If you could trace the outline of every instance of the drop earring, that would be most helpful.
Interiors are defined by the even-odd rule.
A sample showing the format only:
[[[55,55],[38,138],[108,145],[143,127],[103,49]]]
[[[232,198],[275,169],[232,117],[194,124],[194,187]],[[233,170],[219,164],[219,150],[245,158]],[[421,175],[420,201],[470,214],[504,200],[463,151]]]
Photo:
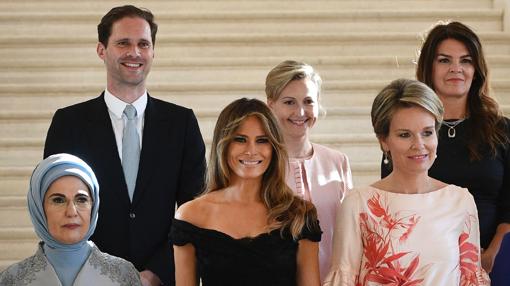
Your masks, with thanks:
[[[383,154],[383,162],[385,165],[389,164],[389,161],[387,151],[384,151]]]

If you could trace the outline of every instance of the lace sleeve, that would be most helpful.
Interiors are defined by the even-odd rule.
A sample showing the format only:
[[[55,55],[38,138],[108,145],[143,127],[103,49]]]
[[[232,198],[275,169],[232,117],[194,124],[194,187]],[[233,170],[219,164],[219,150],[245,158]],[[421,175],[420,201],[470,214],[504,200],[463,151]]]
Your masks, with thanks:
[[[319,221],[317,220],[312,220],[308,215],[306,219],[306,224],[305,224],[299,237],[299,239],[307,239],[313,242],[317,242],[321,241],[322,232],[320,226]]]
[[[198,232],[196,231],[197,227],[185,221],[180,220],[176,219],[173,219],[171,230],[169,235],[171,243],[178,246],[183,246],[189,243],[195,244],[199,238]]]

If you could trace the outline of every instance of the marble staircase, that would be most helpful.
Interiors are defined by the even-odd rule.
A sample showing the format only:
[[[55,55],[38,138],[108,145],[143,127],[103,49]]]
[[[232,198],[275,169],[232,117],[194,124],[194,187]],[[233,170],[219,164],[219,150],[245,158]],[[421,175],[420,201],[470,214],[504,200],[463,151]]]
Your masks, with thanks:
[[[148,82],[151,95],[192,108],[197,115],[204,138],[209,145],[217,115],[226,104],[240,97],[253,97],[264,99],[264,79],[271,67],[286,59],[301,60],[313,65],[324,78],[322,104],[327,112],[319,121],[313,132],[314,141],[343,151],[349,156],[356,186],[367,184],[378,179],[380,151],[371,127],[369,112],[372,99],[384,85],[399,77],[414,78],[414,62],[425,31],[438,20],[459,20],[471,26],[481,36],[490,67],[493,92],[507,114],[510,109],[510,33],[507,28],[506,0],[464,0],[461,7],[457,0],[279,0],[200,0],[178,1],[151,0],[131,2],[154,11],[159,28],[154,63]],[[97,39],[96,26],[103,14],[112,7],[125,3],[119,1],[105,0],[68,1],[64,0],[2,0],[0,4],[0,132],[0,244],[0,269],[30,255],[35,247],[36,241],[26,207],[26,195],[30,173],[41,158],[45,136],[54,111],[58,108],[94,97],[105,87],[105,70],[95,51]]]

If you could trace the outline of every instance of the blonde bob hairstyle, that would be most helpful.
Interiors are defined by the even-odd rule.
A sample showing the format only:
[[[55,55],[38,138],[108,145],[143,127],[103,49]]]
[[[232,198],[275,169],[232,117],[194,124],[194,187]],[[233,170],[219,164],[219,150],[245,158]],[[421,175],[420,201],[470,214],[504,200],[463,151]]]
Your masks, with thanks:
[[[257,118],[262,126],[272,147],[272,155],[270,163],[262,178],[260,194],[260,198],[268,210],[268,219],[269,231],[280,228],[282,232],[288,228],[294,240],[298,238],[303,228],[311,222],[315,222],[317,218],[316,210],[312,204],[294,195],[293,191],[287,186],[285,179],[288,158],[281,133],[276,119],[266,104],[259,100],[243,98],[230,103],[220,114],[215,127],[209,162],[206,193],[217,191],[229,187],[232,171],[228,164],[228,148],[234,137],[236,131],[245,119],[252,116]]]
[[[277,65],[270,71],[266,77],[265,88],[265,92],[268,100],[275,101],[278,99],[283,90],[291,81],[305,79],[309,79],[316,84],[318,91],[317,98],[320,99],[322,80],[318,73],[314,69],[313,67],[305,63],[291,60],[286,60]]]
[[[393,81],[381,90],[374,100],[372,105],[371,114],[372,125],[376,135],[379,140],[387,138],[389,134],[390,126],[393,116],[397,110],[404,108],[419,107],[424,109],[434,116],[436,133],[439,131],[443,117],[444,109],[440,100],[433,90],[423,83],[415,80],[405,79],[398,79]]]

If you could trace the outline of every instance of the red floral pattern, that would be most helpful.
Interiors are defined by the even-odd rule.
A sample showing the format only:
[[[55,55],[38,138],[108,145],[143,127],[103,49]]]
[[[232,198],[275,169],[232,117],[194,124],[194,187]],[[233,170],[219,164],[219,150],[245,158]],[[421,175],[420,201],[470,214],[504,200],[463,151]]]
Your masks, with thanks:
[[[388,206],[377,192],[371,197],[367,202],[369,212],[363,212],[359,214],[362,235],[364,263],[361,267],[360,275],[356,279],[356,286],[364,286],[374,283],[378,285],[399,286],[419,286],[425,279],[417,273],[420,268],[420,257],[419,253],[409,251],[405,252],[398,250],[399,244],[406,242],[421,219],[417,214],[404,214],[400,212],[391,213]],[[490,283],[480,267],[479,247],[469,240],[473,224],[478,223],[475,215],[468,214],[463,232],[460,235],[458,240],[460,257],[459,262],[460,274],[460,286],[490,285]],[[409,261],[406,265],[404,261]],[[425,272],[421,271],[421,275]]]
[[[466,226],[467,232],[463,232],[459,237],[460,269],[461,273],[461,277],[460,286],[470,286],[483,285],[490,284],[486,277],[485,278],[483,274],[479,264],[479,248],[474,244],[469,241],[471,226],[473,219],[476,224],[478,219],[471,217],[473,216],[468,215],[466,222]]]
[[[420,285],[423,279],[415,275],[420,263],[419,255],[411,252],[398,252],[393,242],[397,238],[400,243],[405,242],[409,237],[421,218],[415,214],[407,215],[402,215],[398,212],[393,215],[390,212],[387,205],[382,202],[380,195],[376,193],[372,198],[367,201],[371,216],[367,212],[360,213],[360,218],[363,244],[364,250],[363,254],[367,262],[362,267],[362,277],[358,276],[357,282],[357,286],[363,286],[370,282],[374,282],[381,285],[396,286],[411,286]],[[411,260],[407,265],[403,265],[400,259],[404,257],[412,256]]]

